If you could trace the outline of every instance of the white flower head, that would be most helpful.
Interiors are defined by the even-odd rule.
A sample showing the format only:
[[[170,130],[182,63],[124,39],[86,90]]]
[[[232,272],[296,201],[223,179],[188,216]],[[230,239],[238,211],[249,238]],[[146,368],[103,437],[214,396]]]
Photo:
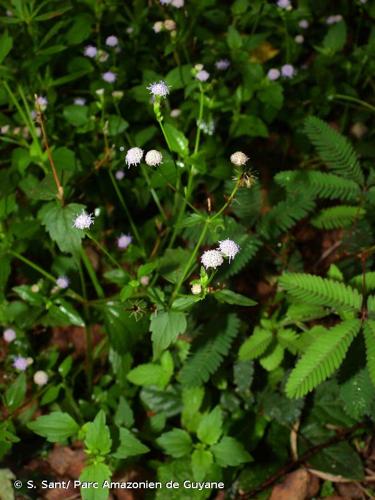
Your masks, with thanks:
[[[117,245],[119,249],[126,249],[132,242],[132,237],[133,236],[129,235],[122,234],[117,240]]]
[[[108,71],[102,74],[102,78],[105,82],[109,83],[113,83],[115,82],[117,78],[117,74],[111,71]]]
[[[105,42],[107,46],[112,47],[116,47],[118,44],[118,38],[116,36],[112,35],[107,37]]]
[[[115,178],[118,180],[122,180],[125,176],[125,172],[122,170],[117,170],[115,174]]]
[[[298,26],[303,29],[307,29],[309,26],[309,22],[305,19],[303,19],[299,21]]]
[[[84,51],[84,55],[87,57],[91,58],[95,58],[97,54],[97,49],[96,47],[92,45],[89,45],[85,47]]]
[[[196,74],[196,79],[202,82],[206,82],[209,79],[210,75],[206,70],[202,69]]]
[[[164,26],[163,22],[162,21],[158,21],[154,23],[153,28],[152,28],[155,33],[157,33],[161,32]]]
[[[226,240],[219,241],[219,245],[218,249],[221,253],[223,256],[228,258],[229,262],[235,257],[240,250],[240,248],[234,241],[229,239],[224,239]]]
[[[164,26],[167,31],[172,31],[176,29],[176,25],[175,21],[171,19],[168,19],[164,21]]]
[[[81,230],[88,229],[94,222],[94,218],[92,214],[88,214],[85,210],[82,210],[81,214],[80,214],[76,217],[74,221],[73,226],[74,227]]]
[[[215,269],[223,264],[223,257],[220,251],[216,250],[207,250],[209,251],[205,251],[201,257],[201,262],[206,269],[210,268],[214,268]]]
[[[16,333],[14,329],[10,328],[6,328],[3,332],[3,339],[6,343],[10,343],[13,342],[16,338]]]
[[[43,96],[39,96],[36,98],[36,102],[37,104],[43,112],[47,107],[48,103],[48,102],[47,98]]]
[[[216,69],[220,71],[224,71],[229,68],[230,64],[230,61],[227,59],[221,59],[217,61],[216,60],[215,65]]]
[[[171,2],[171,0],[160,0],[160,4],[163,5],[169,5]]]
[[[84,106],[86,103],[86,99],[81,97],[78,97],[74,99],[74,104],[78,106]]]
[[[304,42],[304,36],[300,34],[296,35],[294,39],[296,43],[301,44]]]
[[[169,85],[164,81],[162,80],[158,82],[151,83],[147,88],[154,97],[163,97],[165,98],[169,93]]]
[[[281,67],[281,73],[283,77],[287,78],[291,78],[295,75],[296,71],[294,67],[290,64],[286,64]]]
[[[128,166],[129,169],[131,165],[136,165],[140,164],[143,157],[143,151],[142,149],[137,147],[132,147],[134,148],[129,149],[126,154],[125,161]]]
[[[272,81],[274,81],[278,79],[279,78],[281,74],[279,69],[275,68],[271,68],[268,72],[267,75],[268,79]]]
[[[148,151],[145,157],[145,161],[147,165],[152,166],[157,166],[161,164],[163,159],[163,157],[161,153],[159,151],[155,150],[151,150],[149,151]]]
[[[142,286],[148,286],[148,285],[150,281],[150,280],[149,276],[142,276],[140,279],[140,284],[141,282]]]
[[[30,364],[29,359],[30,358],[25,358],[21,356],[16,356],[13,362],[13,367],[18,370],[21,371],[25,371],[29,365]]]
[[[200,295],[202,291],[202,287],[201,284],[197,283],[193,283],[191,287],[191,291],[193,295]]]
[[[182,8],[184,5],[184,0],[172,0],[171,3],[172,6],[176,8]]]
[[[171,110],[170,115],[171,117],[176,118],[180,116],[181,114],[181,109],[176,108]]]
[[[47,384],[48,380],[48,376],[46,372],[41,370],[39,370],[35,372],[33,378],[35,384],[39,386],[42,386]]]
[[[59,276],[56,280],[56,284],[58,288],[63,289],[65,289],[69,287],[70,281],[66,276]]]
[[[291,6],[290,0],[278,0],[277,2],[277,6],[280,8],[289,10],[292,9],[292,4]]]
[[[230,158],[231,163],[235,165],[236,166],[242,166],[246,164],[246,163],[249,159],[249,157],[247,157],[245,153],[239,151],[234,153],[233,153]]]

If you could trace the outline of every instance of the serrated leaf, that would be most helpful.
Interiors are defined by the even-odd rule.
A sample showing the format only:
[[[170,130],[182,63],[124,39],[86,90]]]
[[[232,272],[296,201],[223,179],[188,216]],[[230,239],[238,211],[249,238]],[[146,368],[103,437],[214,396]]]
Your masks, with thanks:
[[[161,311],[151,317],[150,329],[152,333],[152,337],[154,358],[158,358],[163,350],[167,349],[171,343],[175,341],[179,335],[185,332],[187,324],[185,315],[183,312],[171,311]]]
[[[214,445],[211,449],[214,455],[216,462],[222,467],[233,466],[237,466],[247,462],[252,461],[251,455],[246,451],[241,443],[232,437],[224,436],[220,442]]]
[[[78,432],[79,428],[78,424],[75,421],[69,414],[57,411],[59,412],[53,412],[48,415],[40,416],[34,421],[27,424],[28,428],[37,434],[44,437],[51,442],[63,442],[70,437],[74,436]]]
[[[163,448],[167,454],[172,456],[176,458],[182,457],[189,454],[192,446],[192,442],[189,434],[185,431],[177,428],[172,430],[161,435],[160,437],[156,439],[157,444]]]
[[[207,414],[203,415],[198,426],[197,433],[198,438],[205,444],[212,445],[216,443],[219,439],[223,431],[222,427],[223,423],[221,408],[218,406]]]
[[[124,428],[120,428],[120,444],[113,456],[116,458],[123,459],[133,456],[136,456],[144,454],[150,451],[148,447],[142,443],[139,439],[134,436],[134,434],[127,429]]]

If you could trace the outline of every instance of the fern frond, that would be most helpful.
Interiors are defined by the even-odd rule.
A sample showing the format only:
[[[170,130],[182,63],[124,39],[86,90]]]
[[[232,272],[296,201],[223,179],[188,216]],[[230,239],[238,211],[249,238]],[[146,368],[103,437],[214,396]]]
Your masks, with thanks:
[[[261,204],[261,187],[259,183],[256,183],[251,189],[243,188],[239,189],[233,202],[231,208],[235,215],[244,223],[246,223],[247,227],[251,226],[256,223],[260,216]],[[225,190],[228,196],[229,196],[233,188],[233,182],[227,182],[225,185]]]
[[[375,321],[369,319],[364,326],[364,335],[366,347],[366,351],[367,365],[370,377],[373,384],[375,385]]]
[[[284,358],[284,349],[280,344],[276,344],[271,352],[260,359],[259,362],[264,369],[270,372],[276,369],[282,362]]]
[[[241,346],[239,352],[239,359],[242,361],[255,359],[260,356],[264,353],[271,342],[272,338],[272,332],[268,330],[265,330],[259,327],[255,327],[253,334],[247,339],[244,342]]]
[[[332,280],[322,278],[319,276],[302,273],[284,273],[279,279],[280,284],[289,294],[300,302],[305,302],[309,304],[328,307],[350,309],[355,311],[359,311],[361,306],[361,297],[358,291],[342,283]]]
[[[355,220],[361,218],[365,214],[365,210],[361,208],[352,206],[346,206],[342,205],[342,206],[329,207],[329,208],[321,210],[320,213],[311,219],[311,222],[313,226],[319,229],[324,229],[328,230],[340,228],[345,228],[349,227],[353,224]]]
[[[311,116],[305,119],[305,131],[310,140],[316,148],[319,155],[323,162],[333,171],[339,175],[357,182],[362,185],[364,182],[364,178],[357,155],[349,141],[325,122],[314,116]]]
[[[311,344],[292,371],[286,385],[286,393],[289,398],[298,398],[302,397],[315,388],[336,371],[341,364],[352,341],[359,331],[361,326],[361,320],[348,320],[339,324],[327,331],[327,334],[317,339]]]
[[[277,237],[288,230],[312,211],[315,207],[313,199],[306,196],[298,195],[300,196],[291,196],[286,200],[280,202],[276,205],[264,216],[259,228],[260,233],[267,239],[272,239]]]
[[[282,171],[275,175],[274,180],[289,192],[301,192],[302,189],[308,196],[327,199],[338,199],[346,201],[356,200],[360,194],[360,189],[357,183],[352,180],[343,178],[337,175],[329,173],[317,171],[308,171]]]
[[[180,373],[180,380],[183,385],[188,386],[199,386],[208,381],[210,377],[218,368],[229,350],[234,339],[239,332],[240,322],[235,314],[228,314],[225,330],[220,330],[218,334],[212,339],[208,340],[204,345],[190,355]]]
[[[375,273],[374,271],[372,272],[366,272],[365,275],[365,287],[367,292],[375,290]],[[361,274],[356,276],[351,279],[350,284],[351,284],[360,291],[362,291],[363,283],[363,275]]]

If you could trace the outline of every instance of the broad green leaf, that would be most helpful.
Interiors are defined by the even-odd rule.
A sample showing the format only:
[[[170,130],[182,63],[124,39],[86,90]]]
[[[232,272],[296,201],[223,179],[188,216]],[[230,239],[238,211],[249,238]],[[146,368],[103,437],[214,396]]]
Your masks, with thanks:
[[[75,204],[70,204],[64,207],[56,202],[52,202],[43,206],[39,212],[38,216],[48,232],[52,240],[56,242],[61,252],[74,253],[79,252],[82,238],[84,237],[84,232],[73,227],[74,220],[82,211],[85,207],[83,205]]]
[[[237,49],[241,48],[242,44],[242,40],[241,36],[237,30],[232,26],[233,25],[229,26],[226,38],[227,38],[227,43],[230,49]]]
[[[7,389],[5,393],[5,403],[8,409],[12,411],[21,405],[24,400],[26,392],[26,377],[24,373],[21,373],[17,378]]]
[[[70,437],[74,436],[78,432],[79,428],[78,424],[73,419],[69,414],[58,411],[57,412],[53,412],[48,415],[40,416],[34,421],[27,424],[27,427],[37,434],[46,438],[50,442],[63,442]]]
[[[111,451],[112,440],[110,434],[109,428],[106,424],[106,416],[103,410],[100,410],[94,420],[94,421],[89,423],[85,425],[85,429],[86,433],[84,441],[85,445],[92,455],[106,455]]]
[[[182,157],[188,156],[189,152],[189,146],[188,141],[184,134],[172,125],[167,122],[164,126],[164,130],[167,138],[170,150],[177,153]]]
[[[120,444],[117,450],[113,455],[115,458],[124,459],[133,456],[144,454],[150,451],[148,447],[146,446],[131,433],[128,429],[120,428]]]
[[[97,462],[92,464],[85,467],[80,475],[79,480],[83,483],[98,483],[98,488],[81,488],[80,492],[83,500],[107,500],[109,496],[109,488],[103,487],[106,481],[111,481],[111,471],[109,467],[103,463]]]
[[[173,361],[169,352],[165,352],[161,358],[161,364],[150,363],[139,365],[130,371],[127,376],[128,380],[134,384],[142,386],[157,386],[162,389],[167,386],[173,373]]]
[[[48,313],[43,320],[43,323],[50,326],[64,326],[73,325],[83,327],[85,326],[85,322],[81,316],[70,303],[63,299],[61,298],[55,300],[54,304],[52,304],[48,311]]]
[[[253,306],[257,304],[255,301],[241,294],[232,291],[228,289],[224,289],[222,290],[216,291],[213,295],[219,302],[223,302],[234,305],[245,306],[245,307],[249,306]]]
[[[232,437],[224,436],[220,442],[211,447],[211,451],[213,452],[216,462],[222,467],[233,466],[237,466],[247,462],[252,461],[252,457],[245,449],[241,443]]]
[[[211,452],[207,450],[195,449],[192,455],[192,466],[193,476],[195,481],[203,481],[205,478],[213,463],[213,456]]]
[[[87,106],[73,105],[69,105],[64,108],[63,114],[67,121],[72,125],[78,127],[85,125],[89,121],[89,117],[88,113],[89,109]]]
[[[182,425],[190,432],[196,432],[198,426],[202,416],[199,412],[204,396],[204,387],[192,387],[190,388],[185,388],[182,393],[183,407],[181,418]]]
[[[6,32],[4,32],[0,37],[0,64],[2,63],[12,48],[13,44],[13,38]]]
[[[216,408],[209,413],[204,415],[200,421],[197,431],[197,435],[200,440],[201,441],[206,444],[211,445],[215,444],[219,439],[223,431],[222,424],[223,426],[222,414],[221,410],[218,405]]]
[[[184,430],[176,428],[172,430],[163,434],[158,438],[156,440],[157,444],[163,448],[167,454],[177,458],[187,455],[191,452],[192,442],[189,434]]]
[[[124,397],[120,396],[118,405],[117,406],[115,415],[114,420],[115,424],[119,427],[124,426],[129,428],[133,426],[134,422],[134,414],[132,409],[130,405]]]
[[[151,317],[150,329],[152,333],[152,337],[154,358],[158,358],[163,350],[167,349],[170,344],[176,340],[179,335],[185,332],[187,324],[185,315],[183,312],[171,311],[161,311]]]

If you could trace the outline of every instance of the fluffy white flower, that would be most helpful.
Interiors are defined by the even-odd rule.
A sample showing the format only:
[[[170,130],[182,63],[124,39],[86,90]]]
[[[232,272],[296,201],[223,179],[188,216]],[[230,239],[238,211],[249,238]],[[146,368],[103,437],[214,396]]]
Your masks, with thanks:
[[[217,70],[224,71],[229,68],[230,64],[230,61],[227,59],[221,59],[215,62],[215,66]]]
[[[143,155],[143,151],[142,149],[137,147],[132,147],[134,148],[129,149],[126,154],[125,161],[128,166],[128,168],[133,165],[137,165],[141,162]]]
[[[115,178],[118,180],[122,180],[125,176],[125,172],[122,170],[117,170],[115,174]]]
[[[36,98],[36,102],[37,104],[43,112],[47,107],[48,103],[48,102],[47,98],[43,96],[39,96]]]
[[[191,291],[193,295],[197,295],[201,294],[202,290],[202,286],[198,283],[196,283],[191,286]]]
[[[299,21],[298,26],[303,29],[307,29],[309,26],[309,22],[305,19],[303,19]]]
[[[162,31],[164,25],[162,21],[158,21],[154,23],[153,28],[152,28],[155,33],[157,33],[161,32],[161,29]]]
[[[84,55],[87,57],[91,58],[95,58],[97,54],[97,49],[95,46],[89,45],[85,47],[84,51]]]
[[[235,257],[240,250],[240,248],[234,241],[229,239],[224,239],[226,240],[219,241],[219,246],[218,248],[222,255],[228,258],[229,262]]]
[[[13,367],[18,370],[21,371],[25,371],[29,365],[29,358],[25,358],[21,356],[16,356],[13,362]]]
[[[167,31],[172,31],[176,29],[176,25],[175,21],[171,19],[168,19],[164,21],[164,26]]]
[[[118,45],[118,38],[116,36],[112,35],[106,38],[106,45],[110,47],[114,47]]]
[[[209,250],[205,252],[204,252],[202,256],[201,257],[201,262],[206,269],[210,268],[214,268],[215,269],[223,264],[223,257],[219,250]]]
[[[141,282],[142,286],[147,286],[149,284],[150,280],[149,276],[142,276],[140,279],[140,284]]]
[[[296,43],[301,44],[304,42],[304,38],[303,35],[299,34],[297,35],[296,35],[294,39]]]
[[[86,99],[84,98],[78,97],[74,99],[74,104],[80,106],[84,106],[86,103]]]
[[[176,8],[182,8],[184,5],[184,0],[172,0],[170,4]]]
[[[155,150],[151,150],[149,151],[148,151],[145,157],[145,161],[147,165],[152,166],[156,166],[160,165],[161,162],[162,164],[162,159],[163,159],[162,155],[159,151]]]
[[[85,210],[82,210],[81,214],[80,214],[75,218],[73,226],[78,229],[82,230],[87,229],[94,223],[94,218],[92,214],[88,214]]]
[[[6,343],[10,343],[14,341],[16,338],[16,334],[15,330],[11,328],[8,328],[3,331],[3,338]]]
[[[169,93],[169,87],[167,83],[161,80],[161,81],[150,84],[147,88],[154,97],[166,97]]]
[[[117,245],[119,249],[126,249],[132,242],[132,237],[129,235],[122,234],[117,240]]]
[[[33,378],[35,384],[39,386],[42,386],[47,384],[48,380],[48,376],[46,372],[41,370],[39,370],[35,372]]]
[[[170,113],[170,116],[174,118],[176,118],[181,115],[181,109],[175,108],[177,109],[172,109]]]
[[[291,78],[295,75],[296,71],[294,67],[290,64],[286,64],[281,67],[281,75],[287,78]]]
[[[242,166],[246,164],[246,162],[250,159],[242,152],[238,151],[238,152],[233,153],[230,158],[231,163],[237,166]]]
[[[163,5],[169,5],[171,2],[171,0],[160,0],[160,4]]]
[[[102,74],[102,79],[108,83],[113,83],[116,81],[117,77],[116,73],[109,71],[106,72]]]
[[[56,284],[58,288],[63,289],[65,289],[69,287],[70,281],[66,276],[59,276],[56,280]]]
[[[210,75],[206,70],[203,69],[197,72],[196,77],[199,81],[203,82],[205,82],[209,79]]]
[[[271,68],[268,72],[267,75],[268,79],[272,81],[274,81],[278,79],[279,78],[281,74],[279,69],[275,68]]]

